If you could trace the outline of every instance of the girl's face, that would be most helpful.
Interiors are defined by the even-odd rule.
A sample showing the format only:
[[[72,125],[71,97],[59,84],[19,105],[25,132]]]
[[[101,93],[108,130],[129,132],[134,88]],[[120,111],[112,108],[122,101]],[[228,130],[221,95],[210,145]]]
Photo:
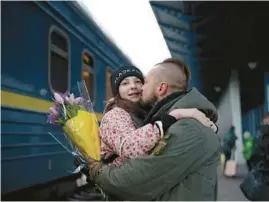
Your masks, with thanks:
[[[140,101],[142,93],[141,93],[142,91],[141,90],[143,85],[142,81],[138,78],[134,76],[129,76],[122,80],[119,86],[119,93],[121,98],[136,103]]]

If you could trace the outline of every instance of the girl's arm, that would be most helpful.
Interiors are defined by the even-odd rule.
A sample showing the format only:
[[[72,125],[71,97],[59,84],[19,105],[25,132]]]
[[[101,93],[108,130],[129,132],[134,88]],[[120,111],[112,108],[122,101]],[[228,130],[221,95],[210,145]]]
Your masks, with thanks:
[[[101,124],[100,131],[100,135],[103,142],[117,154],[120,156],[128,158],[132,158],[145,155],[153,148],[160,139],[160,132],[157,126],[153,124],[148,124],[140,128],[136,129],[130,116],[125,110],[119,108],[115,108],[107,113],[104,117]]]

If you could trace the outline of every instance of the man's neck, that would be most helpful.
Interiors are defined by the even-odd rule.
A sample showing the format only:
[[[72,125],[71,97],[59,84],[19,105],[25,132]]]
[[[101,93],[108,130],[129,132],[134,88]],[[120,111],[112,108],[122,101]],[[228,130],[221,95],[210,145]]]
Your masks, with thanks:
[[[185,92],[186,91],[181,91],[177,90],[177,91],[174,90],[172,91],[173,90],[169,91],[164,95],[160,96],[157,97],[157,102],[154,104],[158,103],[162,100],[168,97],[173,94],[177,94]]]
[[[162,96],[158,96],[157,98],[157,102],[155,103],[157,103],[164,99],[173,93],[166,93],[166,94]]]
[[[161,99],[158,100],[154,105],[148,115],[144,121],[144,125],[148,123],[150,123],[151,120],[154,115],[165,105],[169,102],[170,102],[180,96],[184,93],[185,93],[185,91],[183,92],[177,92],[171,93],[171,94],[166,96]]]

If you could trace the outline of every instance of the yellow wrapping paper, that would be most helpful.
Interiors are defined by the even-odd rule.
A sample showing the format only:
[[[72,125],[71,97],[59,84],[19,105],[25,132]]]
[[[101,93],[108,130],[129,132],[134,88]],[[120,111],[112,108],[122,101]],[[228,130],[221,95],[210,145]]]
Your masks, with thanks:
[[[101,159],[100,150],[101,150],[100,145],[100,139],[98,131],[99,127],[96,118],[96,114],[85,111],[79,110],[78,115],[67,121],[63,128],[63,129],[66,134],[72,141],[80,151],[85,157],[89,157],[95,159],[95,160],[99,160]]]

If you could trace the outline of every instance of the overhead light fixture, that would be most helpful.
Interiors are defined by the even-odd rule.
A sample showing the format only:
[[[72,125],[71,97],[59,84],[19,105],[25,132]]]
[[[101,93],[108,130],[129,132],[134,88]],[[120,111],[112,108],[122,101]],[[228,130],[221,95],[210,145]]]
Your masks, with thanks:
[[[252,70],[256,68],[257,64],[257,62],[248,62],[248,67]]]
[[[217,92],[220,92],[221,90],[222,89],[218,86],[214,86],[214,90]]]

